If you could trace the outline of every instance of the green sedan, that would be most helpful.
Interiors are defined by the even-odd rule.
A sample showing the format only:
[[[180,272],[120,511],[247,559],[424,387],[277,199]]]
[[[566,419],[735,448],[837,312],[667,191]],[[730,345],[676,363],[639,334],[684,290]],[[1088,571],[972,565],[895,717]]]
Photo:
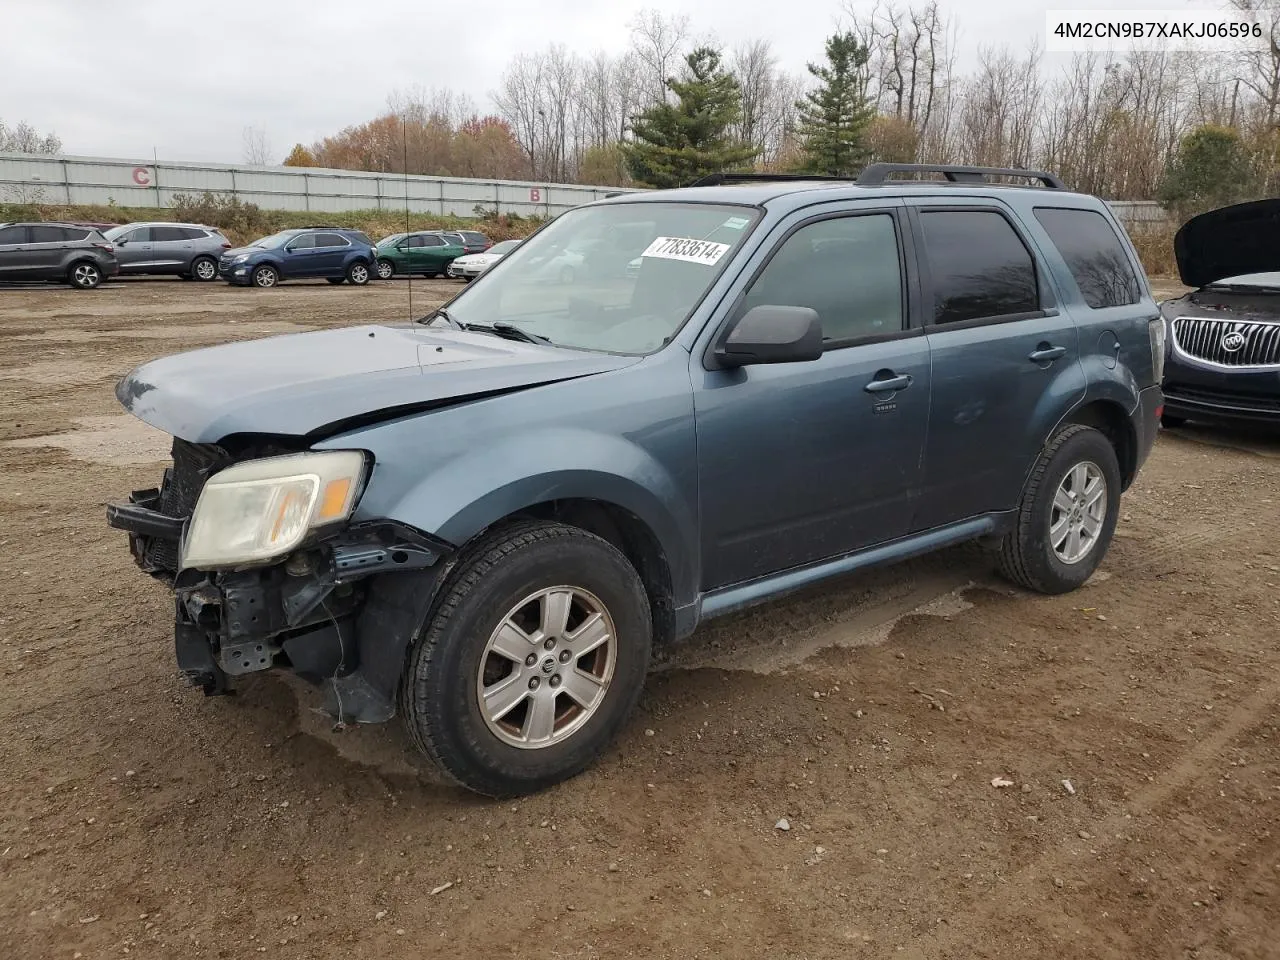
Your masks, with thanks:
[[[380,279],[387,280],[398,274],[405,275],[445,276],[448,265],[456,258],[462,256],[465,251],[461,245],[451,244],[437,234],[426,232],[392,234],[378,243],[375,250],[377,273]]]

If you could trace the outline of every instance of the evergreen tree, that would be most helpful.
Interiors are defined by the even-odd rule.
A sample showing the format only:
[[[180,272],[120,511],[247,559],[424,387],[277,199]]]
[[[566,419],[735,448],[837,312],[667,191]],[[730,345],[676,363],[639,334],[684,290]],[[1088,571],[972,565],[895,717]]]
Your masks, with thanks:
[[[825,46],[826,64],[808,64],[809,73],[820,81],[820,85],[806,94],[796,105],[799,115],[799,136],[802,143],[802,172],[838,176],[854,175],[864,166],[867,156],[865,133],[876,115],[868,93],[870,51],[852,32],[829,36]]]
[[[1157,189],[1157,197],[1163,205],[1184,219],[1209,210],[1254,198],[1259,195],[1261,188],[1260,178],[1248,150],[1236,129],[1206,125],[1194,129],[1182,139],[1177,152],[1164,171]]]
[[[658,188],[680,187],[708,174],[742,168],[759,153],[754,147],[734,140],[729,133],[730,127],[739,120],[741,113],[741,92],[737,79],[722,69],[719,51],[703,46],[686,56],[686,74],[683,80],[667,79],[667,86],[677,98],[674,103],[656,103],[636,117],[632,124],[633,141],[622,145],[627,165],[636,182]]]

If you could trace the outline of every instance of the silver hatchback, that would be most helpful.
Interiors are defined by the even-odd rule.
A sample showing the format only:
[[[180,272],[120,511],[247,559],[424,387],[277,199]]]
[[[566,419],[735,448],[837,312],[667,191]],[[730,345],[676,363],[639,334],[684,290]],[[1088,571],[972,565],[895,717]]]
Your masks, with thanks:
[[[121,275],[176,275],[184,278],[211,281],[218,278],[218,258],[233,246],[217,228],[196,224],[158,222],[154,223],[130,223],[107,230],[105,236],[115,247]]]

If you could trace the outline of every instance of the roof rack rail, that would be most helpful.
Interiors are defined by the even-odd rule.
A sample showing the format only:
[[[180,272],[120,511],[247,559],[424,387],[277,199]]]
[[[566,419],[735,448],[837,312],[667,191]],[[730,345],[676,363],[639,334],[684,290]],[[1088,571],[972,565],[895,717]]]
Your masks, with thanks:
[[[1024,178],[1041,182],[1045,188],[1063,190],[1068,188],[1058,176],[1047,172],[1022,169],[938,164],[874,163],[867,166],[857,177],[856,183],[863,186],[875,186],[885,184],[893,173],[941,173],[949,182],[986,183],[988,177],[996,176]]]
[[[702,187],[741,183],[758,183],[786,181],[826,181],[852,183],[854,178],[800,173],[746,173],[723,172],[709,174],[688,185],[692,187]]]

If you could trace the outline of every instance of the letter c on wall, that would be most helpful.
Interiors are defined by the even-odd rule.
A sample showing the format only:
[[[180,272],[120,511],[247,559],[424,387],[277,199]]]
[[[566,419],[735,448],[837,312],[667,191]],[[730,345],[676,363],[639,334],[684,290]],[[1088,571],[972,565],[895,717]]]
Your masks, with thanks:
[[[132,178],[136,185],[147,186],[151,184],[151,177],[148,168],[144,166],[134,167],[132,174]]]

